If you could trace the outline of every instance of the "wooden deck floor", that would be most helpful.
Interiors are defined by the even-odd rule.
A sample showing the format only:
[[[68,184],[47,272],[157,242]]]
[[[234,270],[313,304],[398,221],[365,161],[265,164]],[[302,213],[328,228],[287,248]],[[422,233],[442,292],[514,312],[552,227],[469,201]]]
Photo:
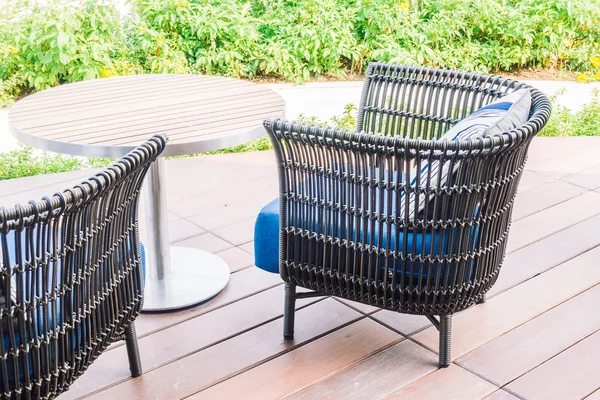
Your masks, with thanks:
[[[453,320],[453,364],[443,371],[436,367],[437,332],[424,317],[397,314],[333,298],[301,300],[298,304],[295,342],[282,341],[283,286],[278,275],[265,273],[253,266],[253,223],[258,210],[277,195],[277,183],[273,157],[269,152],[225,155],[167,161],[171,241],[217,253],[229,263],[232,274],[228,287],[214,299],[197,307],[177,313],[143,315],[136,321],[145,374],[135,379],[130,379],[124,346],[118,344],[102,355],[60,400],[91,396],[100,399],[283,399],[497,399],[600,399],[600,156],[600,138],[570,138],[534,140],[515,209],[505,265],[486,303],[457,314]],[[10,205],[59,190],[89,174],[89,171],[0,182],[0,205]]]

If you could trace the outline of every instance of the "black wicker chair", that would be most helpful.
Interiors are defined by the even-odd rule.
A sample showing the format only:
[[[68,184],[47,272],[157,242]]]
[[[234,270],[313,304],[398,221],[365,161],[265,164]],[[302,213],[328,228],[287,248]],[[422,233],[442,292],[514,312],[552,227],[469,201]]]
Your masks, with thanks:
[[[293,339],[295,299],[313,296],[336,296],[398,312],[425,315],[440,332],[439,365],[444,368],[450,364],[451,316],[485,299],[485,294],[497,279],[504,257],[513,203],[531,140],[547,122],[551,108],[547,96],[531,88],[531,106],[528,121],[521,126],[504,133],[466,140],[436,140],[461,119],[506,94],[527,86],[516,81],[495,76],[446,70],[372,63],[368,69],[358,114],[357,133],[278,120],[264,121],[274,147],[279,172],[280,198],[265,209],[258,219],[255,234],[256,265],[261,267],[261,256],[279,251],[278,271],[285,282],[284,338]],[[434,162],[448,166],[451,172],[444,181],[420,167]],[[269,214],[280,220],[275,232],[265,232],[263,221]],[[419,212],[405,212],[409,199],[429,205]],[[296,286],[307,288],[313,292],[297,293]],[[279,230],[279,244],[271,239]]]
[[[141,185],[149,167],[166,146],[166,136],[155,136],[106,169],[80,184],[61,193],[9,209],[0,208],[0,337],[0,391],[2,398],[53,398],[66,390],[111,343],[125,339],[132,377],[142,373],[134,324],[134,320],[140,311],[143,299],[143,262],[138,235],[138,202]]]

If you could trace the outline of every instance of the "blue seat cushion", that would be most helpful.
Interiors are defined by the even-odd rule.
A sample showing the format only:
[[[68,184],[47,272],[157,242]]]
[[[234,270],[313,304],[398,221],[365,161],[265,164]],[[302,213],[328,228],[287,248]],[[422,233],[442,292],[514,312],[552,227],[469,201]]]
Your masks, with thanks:
[[[263,270],[274,273],[279,273],[279,230],[280,226],[279,217],[280,212],[279,207],[279,199],[275,199],[263,207],[258,216],[255,223],[254,238],[254,247],[255,265]]]
[[[279,215],[279,199],[275,199],[264,207],[260,212],[256,220],[254,236],[255,256],[255,265],[263,270],[274,273],[279,273],[279,232],[280,228]],[[417,255],[432,256],[445,256],[449,249],[454,248],[455,242],[448,232],[443,233],[419,232],[409,232],[405,235],[403,231],[398,232],[399,237],[397,241],[395,229],[391,229],[391,236],[388,242],[386,225],[384,224],[381,237],[381,243],[390,250],[394,250],[397,242],[401,251]],[[416,262],[403,264],[406,274],[411,270],[414,277],[433,275],[442,267],[442,274],[446,266],[433,263],[423,263]],[[387,271],[399,270],[398,263],[394,269],[392,261],[386,261],[383,257],[379,265]],[[469,250],[475,246],[478,234],[478,227],[471,228]],[[375,232],[364,240],[368,245],[372,236],[373,246],[379,243],[379,232],[376,226]],[[465,275],[470,276],[474,269],[474,265],[472,261],[465,269]],[[301,255],[294,255],[294,259],[301,258]],[[357,239],[362,241],[362,234]]]

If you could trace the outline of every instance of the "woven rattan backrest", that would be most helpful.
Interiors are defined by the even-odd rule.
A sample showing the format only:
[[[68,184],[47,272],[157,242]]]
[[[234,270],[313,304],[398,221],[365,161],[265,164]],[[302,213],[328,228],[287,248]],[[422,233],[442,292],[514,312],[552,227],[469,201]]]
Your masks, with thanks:
[[[413,138],[436,139],[442,136],[450,127],[473,111],[495,100],[501,95],[526,86],[516,81],[491,75],[469,73],[462,71],[438,69],[380,63],[371,63],[368,68],[360,101],[357,122],[357,130]]]
[[[0,390],[6,398],[25,392],[34,398],[50,396],[65,390],[109,344],[118,339],[123,330],[139,312],[142,304],[143,288],[140,247],[138,235],[138,199],[146,170],[167,145],[165,136],[155,136],[106,169],[73,188],[43,199],[8,209],[0,208],[0,273],[2,294],[6,294],[7,307],[2,310],[0,329]]]
[[[550,105],[546,97],[533,89],[531,119],[521,127],[501,135],[464,141],[434,141],[426,138],[437,138],[470,110],[487,104],[504,92],[520,87],[520,83],[491,76],[467,74],[463,72],[396,66],[376,63],[369,67],[358,123],[363,132],[349,132],[277,120],[267,121],[265,125],[273,143],[279,169],[281,209],[280,268],[284,280],[315,290],[405,312],[439,314],[463,309],[488,290],[495,280],[503,259],[516,189],[525,164],[529,142],[549,118]],[[453,173],[445,182],[431,178],[431,168],[422,173],[422,166],[433,161],[448,165]],[[411,197],[425,198],[427,206],[423,212],[411,214],[401,211]]]

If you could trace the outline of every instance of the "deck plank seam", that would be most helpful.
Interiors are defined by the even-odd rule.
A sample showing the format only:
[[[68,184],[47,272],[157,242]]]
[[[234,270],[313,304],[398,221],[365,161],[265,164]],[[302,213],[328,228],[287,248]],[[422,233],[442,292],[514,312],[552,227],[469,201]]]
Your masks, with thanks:
[[[232,339],[236,337],[265,325],[283,317],[283,313],[277,315],[252,326],[239,331],[235,333],[217,340],[192,351],[168,360],[168,361],[158,364],[150,368],[146,367],[145,366],[143,374],[145,374],[164,367],[168,365],[195,354]],[[88,397],[100,393],[120,384],[132,380],[133,378],[128,376],[118,381],[112,383],[94,391],[88,393],[80,398]],[[296,311],[298,311],[305,308],[327,299],[326,297],[322,298],[311,298],[308,303],[297,306]],[[352,323],[357,322],[357,320],[352,320],[343,326],[339,326],[330,331],[326,332],[323,336],[333,332],[343,327]],[[300,347],[305,344],[303,343],[295,347],[290,347],[293,349]],[[121,343],[120,345],[106,350],[112,350],[122,345]],[[207,313],[194,317],[197,318],[209,313]],[[164,329],[170,328],[177,325],[172,325]],[[289,349],[285,349],[285,353],[287,353]],[[222,379],[224,380],[229,379],[229,377]],[[278,356],[272,356],[272,358],[276,358]],[[207,387],[199,391],[207,389]]]
[[[535,211],[529,214],[523,216],[519,218],[511,220],[511,224],[524,219],[530,217],[539,213],[550,209],[554,207],[562,204],[577,198],[585,194],[594,191],[589,189],[588,189],[586,191],[569,198],[563,200],[543,208],[538,209]],[[573,184],[569,182],[565,182],[561,181],[562,182],[580,188],[586,189],[580,186]]]
[[[600,394],[600,386],[595,390],[590,393],[591,394],[586,395],[583,399],[584,400],[588,398],[597,393]]]
[[[519,247],[511,250],[512,251],[506,252],[506,255],[512,254],[518,251],[548,238],[565,230],[573,227],[581,223],[586,221],[588,219],[594,218],[600,215],[600,213],[595,213],[587,218],[586,220],[579,221],[575,223],[569,225],[562,228],[557,231],[551,233],[525,245]]]
[[[341,374],[350,369],[383,352],[400,343],[404,342],[407,338],[401,337],[396,340],[390,342],[373,352],[364,356],[357,360],[353,363],[349,364],[342,368],[332,373],[323,376],[309,384],[296,390],[283,398],[288,399],[301,392],[313,386],[321,383],[329,379],[334,377],[339,374]]]
[[[582,294],[588,291],[600,286],[600,282],[597,283],[583,290],[578,292],[572,296],[557,304],[551,307],[546,309],[542,312],[538,314],[533,316],[526,321],[513,327],[510,329],[492,338],[484,343],[473,349],[472,349],[456,358],[453,362],[458,365],[458,359],[466,356],[476,350],[484,346],[502,336],[507,334],[524,325],[535,319],[564,304]],[[600,331],[600,329],[595,331],[591,334],[582,339],[577,342],[578,343],[588,337]],[[549,359],[539,364],[534,368],[532,370],[538,367],[556,356],[554,355]],[[561,354],[563,351],[556,354]],[[516,377],[513,381],[517,379]],[[569,348],[573,346],[569,346]]]
[[[566,352],[573,347],[587,339],[592,336],[600,332],[600,328],[591,333],[573,343],[562,350],[553,355],[549,358],[541,362],[513,379],[512,379],[501,387],[505,390],[509,390],[505,387],[507,386],[547,363],[551,361],[560,355]],[[598,389],[600,389],[599,385],[598,388],[594,389],[591,393],[586,396],[588,396],[595,392]]]
[[[298,349],[348,326],[368,318],[360,313],[358,317],[335,327],[319,335],[317,335],[297,345],[292,346],[257,362],[234,372],[205,386],[201,389],[183,398],[188,398],[219,384],[224,382],[252,369]],[[404,340],[401,337],[398,342]],[[363,361],[364,359],[359,360]]]
[[[526,282],[541,275],[550,271],[564,264],[573,260],[578,257],[579,257],[600,247],[600,242],[588,248],[557,264],[555,264],[548,268],[544,270],[539,272],[534,275],[519,282],[502,290],[495,293],[487,298],[488,301],[493,298]]]

